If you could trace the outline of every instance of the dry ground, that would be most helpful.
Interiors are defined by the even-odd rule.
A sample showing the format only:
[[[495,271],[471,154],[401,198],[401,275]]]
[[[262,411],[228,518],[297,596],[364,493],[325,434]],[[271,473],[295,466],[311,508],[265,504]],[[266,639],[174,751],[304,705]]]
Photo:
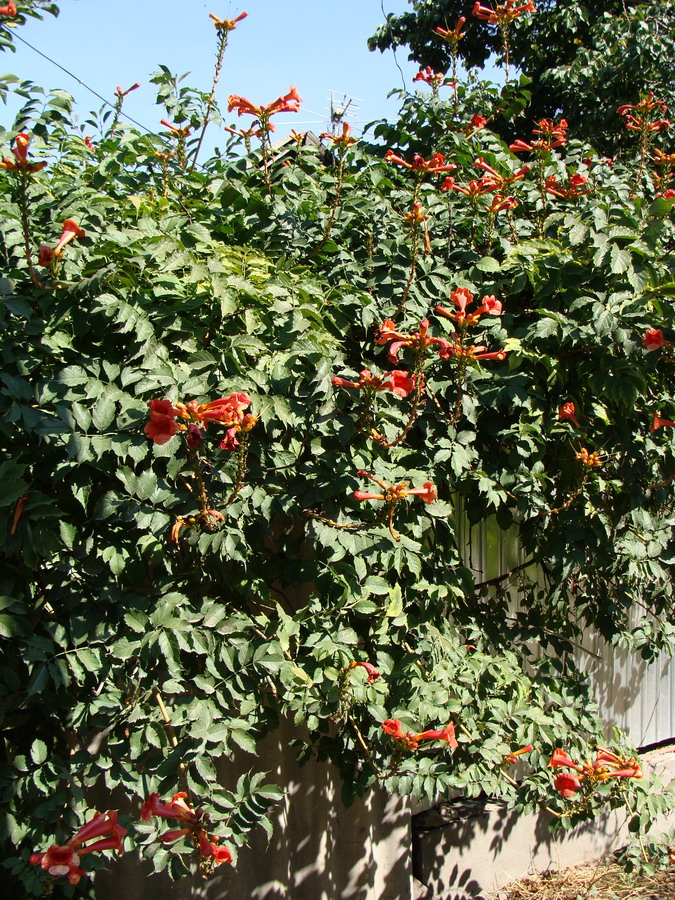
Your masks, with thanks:
[[[498,893],[494,900],[675,900],[675,869],[653,876],[636,879],[628,875],[616,865],[597,862],[521,880],[512,884]]]

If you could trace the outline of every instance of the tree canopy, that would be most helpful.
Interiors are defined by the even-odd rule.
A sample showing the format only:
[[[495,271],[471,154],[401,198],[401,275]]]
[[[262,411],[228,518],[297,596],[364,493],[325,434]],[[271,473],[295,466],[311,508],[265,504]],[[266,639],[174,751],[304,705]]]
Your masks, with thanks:
[[[612,151],[622,143],[614,128],[616,109],[620,104],[637,100],[642,93],[653,90],[666,100],[669,110],[673,111],[675,63],[675,3],[671,0],[662,0],[655,15],[654,3],[637,3],[626,0],[601,0],[591,3],[578,0],[538,0],[535,13],[514,20],[510,36],[511,62],[530,79],[531,100],[527,112],[528,118],[563,116],[574,123],[575,133],[592,139],[601,149]],[[484,20],[471,15],[471,4],[466,0],[410,0],[412,10],[399,15],[390,15],[368,42],[370,50],[408,47],[410,59],[435,69],[447,70],[451,62],[450,45],[435,32],[435,28],[453,28],[460,17],[465,16],[464,36],[458,44],[459,57],[467,67],[483,66],[492,57],[503,52],[499,29]]]

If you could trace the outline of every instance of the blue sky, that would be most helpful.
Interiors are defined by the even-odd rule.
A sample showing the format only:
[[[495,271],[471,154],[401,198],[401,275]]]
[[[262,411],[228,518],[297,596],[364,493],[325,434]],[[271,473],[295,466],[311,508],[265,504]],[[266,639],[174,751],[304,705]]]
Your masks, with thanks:
[[[294,84],[303,98],[301,113],[279,116],[275,121],[280,137],[290,129],[325,131],[329,91],[334,90],[359,99],[355,128],[382,116],[394,116],[398,103],[385,97],[392,88],[404,86],[392,53],[368,52],[365,41],[384,20],[380,0],[180,0],[61,0],[61,13],[57,20],[48,15],[42,23],[30,20],[17,33],[79,77],[100,94],[112,100],[116,84],[124,88],[139,80],[143,86],[125,99],[125,111],[152,130],[157,127],[162,114],[153,106],[155,89],[147,80],[161,62],[177,74],[192,73],[185,83],[208,91],[211,85],[217,34],[208,13],[230,19],[246,9],[249,15],[230,36],[217,95],[222,110],[230,93],[246,96],[255,104],[268,104]],[[3,69],[48,88],[63,88],[75,96],[82,117],[102,104],[77,83],[18,41],[16,54],[4,54]],[[396,54],[409,90],[418,67],[407,61],[404,49]],[[409,8],[405,0],[382,0],[386,12],[399,13]],[[10,110],[3,112],[1,120],[6,127],[11,123]],[[222,143],[213,127],[209,143]],[[225,120],[236,125],[236,115],[230,114]]]

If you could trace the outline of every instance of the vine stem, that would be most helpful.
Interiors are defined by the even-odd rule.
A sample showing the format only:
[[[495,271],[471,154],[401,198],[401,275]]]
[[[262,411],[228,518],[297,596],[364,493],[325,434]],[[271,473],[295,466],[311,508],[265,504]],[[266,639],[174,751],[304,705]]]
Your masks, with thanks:
[[[228,32],[226,28],[219,31],[219,37],[216,64],[211,92],[208,101],[203,124],[197,146],[194,153],[189,171],[192,172],[195,168],[206,130],[210,121],[210,116],[215,100],[215,94],[222,67],[223,59],[228,40]]]
[[[340,203],[341,196],[344,180],[344,171],[345,165],[344,152],[344,148],[340,148],[336,178],[336,182],[335,193],[327,221],[321,239],[306,259],[312,260],[323,248],[328,241],[330,237]]]
[[[385,513],[378,515],[373,521],[366,523],[340,523],[327,517],[321,515],[309,509],[302,510],[305,516],[324,522],[334,528],[352,531],[366,530],[379,524],[385,517],[388,511],[388,507],[385,507]]]
[[[272,198],[272,189],[269,171],[269,158],[268,147],[271,147],[268,116],[262,113],[258,120],[260,127],[261,150],[263,167],[263,175],[264,183],[270,198]]]
[[[247,462],[249,442],[249,437],[247,432],[242,437],[239,448],[237,451],[237,467],[235,485],[228,499],[224,502],[223,506],[228,506],[233,503],[239,493],[246,484],[245,478],[247,470]]]
[[[111,137],[115,135],[116,129],[120,119],[124,98],[124,94],[119,94],[115,106],[113,119],[110,128],[109,133]]]
[[[403,314],[407,300],[415,280],[417,261],[419,253],[419,226],[415,223],[412,228],[411,239],[411,262],[409,275],[403,293],[402,298],[394,314],[394,319]],[[418,176],[414,186],[411,204],[413,210],[415,205],[419,200],[421,188],[421,182]]]
[[[154,692],[156,700],[165,724],[170,741],[175,750],[178,746],[178,742],[173,725],[165,705],[159,688],[155,688]],[[179,765],[179,778],[182,786],[186,793],[189,793],[186,775],[186,766],[182,761]]]
[[[198,455],[194,448],[187,446],[187,455],[197,483],[197,497],[200,508],[200,519],[203,526],[210,531],[216,530],[209,515],[210,503],[206,489]]]
[[[378,768],[372,759],[372,755],[352,715],[348,714],[348,720],[353,730],[357,740],[362,750],[367,763],[378,780],[383,780],[389,776],[382,773]]]
[[[502,47],[504,55],[505,71],[505,82],[508,86],[509,81],[510,65],[510,44],[508,30],[508,25],[504,24],[500,26],[502,42]]]
[[[425,388],[425,381],[423,375],[424,349],[418,348],[416,352],[415,362],[413,368],[413,374],[415,378],[415,392],[413,398],[411,410],[407,422],[397,436],[390,441],[386,441],[383,435],[372,428],[369,434],[372,441],[384,449],[387,449],[396,446],[406,438],[416,418],[422,398],[422,394]]]
[[[18,206],[19,206],[26,259],[29,271],[31,282],[38,288],[45,288],[39,277],[34,267],[32,255],[30,219],[27,188],[28,184],[29,174],[24,170],[20,170],[19,177]]]

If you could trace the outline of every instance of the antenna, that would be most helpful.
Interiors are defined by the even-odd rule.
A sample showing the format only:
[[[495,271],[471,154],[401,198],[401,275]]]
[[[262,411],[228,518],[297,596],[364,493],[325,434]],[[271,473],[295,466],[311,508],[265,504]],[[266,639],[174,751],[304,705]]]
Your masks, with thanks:
[[[337,137],[342,127],[343,123],[350,119],[355,119],[359,107],[355,101],[360,101],[360,98],[350,97],[346,93],[332,90],[330,90],[329,103],[330,123],[331,133]]]

